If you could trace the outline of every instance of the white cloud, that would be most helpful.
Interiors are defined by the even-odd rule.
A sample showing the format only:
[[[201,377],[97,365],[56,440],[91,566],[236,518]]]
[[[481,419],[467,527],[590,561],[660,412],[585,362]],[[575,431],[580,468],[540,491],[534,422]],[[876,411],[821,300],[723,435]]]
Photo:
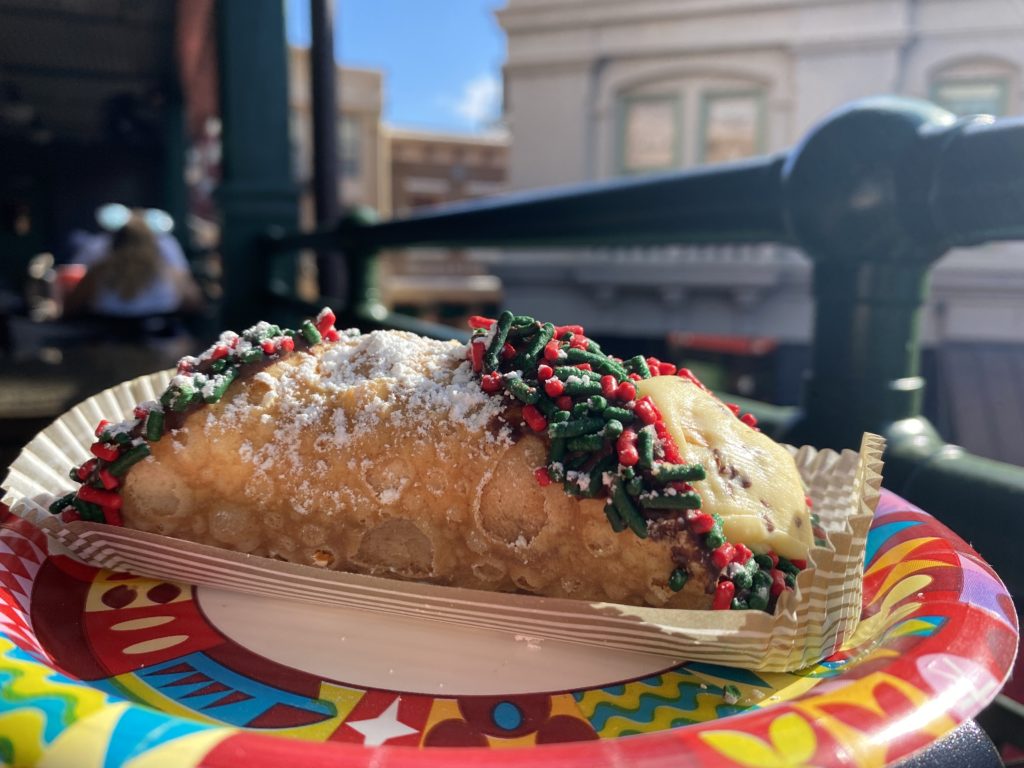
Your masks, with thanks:
[[[493,121],[499,115],[502,92],[502,85],[500,80],[492,74],[482,74],[465,83],[460,99],[454,105],[455,113],[475,126]]]

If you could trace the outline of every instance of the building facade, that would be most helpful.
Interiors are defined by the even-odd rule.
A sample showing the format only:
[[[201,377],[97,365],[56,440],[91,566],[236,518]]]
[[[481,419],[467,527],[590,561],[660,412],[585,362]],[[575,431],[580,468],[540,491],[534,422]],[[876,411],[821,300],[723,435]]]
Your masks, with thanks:
[[[788,148],[831,111],[855,99],[889,92],[932,100],[958,113],[1016,114],[1024,104],[1024,16],[1019,5],[1005,0],[682,0],[635,0],[627,4],[597,0],[510,0],[498,17],[508,36],[505,118],[513,137],[509,161],[509,188],[519,190],[725,161]],[[809,265],[798,252],[768,247],[644,249],[608,252],[601,277],[576,278],[569,253],[513,255],[499,266],[510,305],[548,315],[550,306],[596,325],[603,333],[664,333],[681,327],[703,332],[773,335],[786,342],[805,343],[810,329]],[[948,255],[934,272],[932,299],[926,314],[925,342],[981,338],[1020,342],[1024,322],[1024,254],[1019,247],[999,245]],[[566,272],[572,296],[555,301],[529,281],[537,260]],[[646,284],[636,266],[646,261],[657,267]]]

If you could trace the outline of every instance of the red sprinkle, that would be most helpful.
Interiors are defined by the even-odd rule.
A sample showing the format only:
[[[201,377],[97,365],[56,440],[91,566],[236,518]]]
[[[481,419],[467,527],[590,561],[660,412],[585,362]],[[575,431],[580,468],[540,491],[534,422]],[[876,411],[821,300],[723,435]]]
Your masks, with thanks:
[[[802,559],[790,559],[790,561],[797,569],[802,570],[807,569],[807,564],[806,560]]]
[[[628,402],[634,400],[636,396],[636,388],[634,384],[630,382],[623,382],[618,385],[615,395],[618,399]]]
[[[548,425],[547,420],[541,412],[532,404],[528,404],[522,407],[522,415],[524,420],[534,432],[542,432],[546,430]]]
[[[589,344],[589,339],[582,335],[582,329],[580,333],[573,336],[569,343],[570,348],[582,349],[586,350]]]
[[[741,543],[735,545],[735,554],[734,561],[742,565],[746,564],[749,561],[753,554],[751,550],[745,545]]]
[[[77,493],[78,497],[84,501],[97,504],[104,507],[111,507],[115,509],[120,509],[122,502],[122,498],[119,494],[109,490],[99,489],[84,485],[79,488]]]
[[[559,379],[551,377],[544,382],[544,388],[547,395],[553,398],[558,398],[564,391],[564,383]]]
[[[659,420],[655,424],[656,433],[662,445],[664,452],[666,461],[670,463],[683,463],[683,458],[677,446],[663,421]]]
[[[316,319],[316,328],[322,335],[335,324],[336,317],[332,310],[328,308],[324,308]]]
[[[558,341],[552,340],[545,345],[543,355],[545,360],[552,361],[557,361],[560,357],[561,353],[561,349]]]
[[[772,584],[770,590],[772,596],[777,597],[784,591],[787,589],[787,586],[783,572],[777,569],[773,569],[770,573],[772,580]]]
[[[493,319],[477,315],[469,317],[468,322],[471,329],[489,329],[497,322]]]
[[[98,439],[102,435],[105,429],[112,423],[108,420],[105,419],[100,421],[95,430],[94,434]]]
[[[116,488],[120,485],[120,481],[110,473],[108,469],[104,468],[99,470],[98,477],[106,490],[112,490]]]
[[[535,470],[534,475],[539,485],[543,487],[550,485],[552,481],[547,468],[545,467],[540,467]]]
[[[261,342],[261,347],[264,353],[268,355],[274,354],[278,350],[272,340],[267,339]]]
[[[119,509],[113,506],[103,506],[102,509],[105,521],[108,525],[119,526],[123,526],[123,521]]]
[[[76,474],[79,480],[83,482],[88,478],[97,466],[97,459],[94,458],[87,461],[76,470]]]
[[[284,352],[288,352],[294,350],[294,339],[289,336],[284,336],[279,343],[279,349]],[[324,338],[326,338],[330,341],[335,341],[338,337],[337,331],[333,329],[329,329],[324,332]],[[334,338],[330,338],[332,331],[334,335]]]
[[[671,363],[661,362],[658,367],[658,375],[666,376],[667,375],[674,375],[677,371],[677,366]]]
[[[651,397],[649,396],[644,396],[636,402],[635,408],[635,412],[640,419],[646,424],[654,424],[662,419]]]
[[[768,555],[772,561],[773,567],[777,567],[779,562],[779,558],[777,554],[773,552],[769,552]]]
[[[650,371],[653,375],[657,375],[660,371],[661,361],[653,356],[646,358],[647,365]]]
[[[539,364],[537,371],[537,375],[538,381],[543,382],[549,380],[553,375],[553,368],[546,364]]]
[[[563,326],[556,326],[555,331],[555,337],[556,339],[560,338],[568,333],[571,333],[575,335],[583,335],[584,331],[583,327],[579,325],[565,325]]]
[[[628,378],[632,381],[637,382],[642,380],[642,378],[639,374],[635,373],[630,373],[629,375],[628,373]]]
[[[333,342],[337,341],[340,337],[339,333],[336,329],[332,328],[328,328],[323,334],[323,338],[328,341]],[[289,349],[291,349],[294,347],[293,341]]]
[[[516,349],[510,343],[506,342],[503,347],[501,351],[501,357],[505,360],[509,360],[516,356]]]
[[[500,391],[502,387],[502,379],[500,374],[495,371],[481,377],[481,388],[486,392],[490,394]]]
[[[710,532],[714,525],[714,519],[710,514],[696,510],[689,510],[687,514],[687,522],[692,532],[698,534],[704,534]]]
[[[485,353],[485,345],[481,342],[473,342],[470,346],[470,352],[473,370],[478,373],[482,370]]]
[[[739,417],[740,413],[740,405],[733,403],[726,403],[726,405],[731,412],[736,416]]]
[[[712,606],[712,610],[728,610],[735,595],[735,586],[733,582],[729,581],[718,581]]]
[[[575,367],[581,370],[592,371],[592,366],[588,363],[578,363]]]
[[[563,395],[556,398],[555,401],[556,406],[561,410],[566,411],[570,411],[573,406],[573,401],[571,397],[567,395]]]
[[[138,404],[133,410],[133,416],[137,419],[145,419],[148,414],[148,410],[142,406]]]
[[[69,508],[64,510],[61,514],[61,518],[64,523],[69,523],[77,521],[81,519],[78,513],[73,509]]]
[[[119,451],[116,447],[97,442],[90,446],[90,450],[95,457],[111,462],[117,459],[119,455]]]
[[[607,374],[601,377],[600,381],[603,396],[609,399],[615,397],[616,391],[618,384],[616,379],[613,375]]]
[[[809,509],[814,507],[813,506],[813,502],[812,498],[808,495],[809,496],[805,496],[805,501],[806,505]]]
[[[729,565],[735,558],[736,553],[734,547],[731,543],[727,542],[720,546],[711,553],[711,560],[714,566],[720,570]]]
[[[636,446],[637,434],[633,429],[627,428],[619,436],[616,441],[616,448],[620,464],[624,466],[635,466],[639,460],[639,456]]]
[[[752,428],[756,428],[758,423],[756,417],[751,413],[745,413],[739,418],[743,423]]]
[[[211,351],[210,360],[217,360],[226,357],[229,353],[229,349],[227,345],[223,344],[216,344]]]

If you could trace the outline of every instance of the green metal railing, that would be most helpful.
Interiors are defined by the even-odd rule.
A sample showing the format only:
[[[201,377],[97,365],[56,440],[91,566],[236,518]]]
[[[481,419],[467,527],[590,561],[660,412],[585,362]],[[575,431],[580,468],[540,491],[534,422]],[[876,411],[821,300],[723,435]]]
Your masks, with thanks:
[[[944,443],[920,413],[924,381],[919,375],[919,322],[931,267],[950,247],[1024,238],[1024,120],[959,119],[927,102],[878,97],[853,104],[831,115],[789,152],[738,163],[643,178],[588,184],[451,206],[381,223],[366,211],[356,211],[328,231],[268,237],[266,252],[273,259],[301,248],[339,248],[346,253],[351,297],[344,320],[363,327],[398,327],[451,338],[459,333],[387,312],[379,303],[374,277],[375,256],[379,249],[418,246],[499,246],[510,247],[769,242],[800,246],[814,262],[815,316],[811,371],[800,410],[749,403],[768,431],[787,441],[840,448],[856,446],[863,430],[879,432],[888,438],[886,486],[935,514],[969,540],[994,564],[1013,592],[1024,595],[1024,576],[1010,531],[1020,530],[1024,512],[1024,468],[979,458]],[[271,290],[272,297],[302,312],[310,311],[279,286]],[[264,306],[266,297],[240,297],[250,309]]]

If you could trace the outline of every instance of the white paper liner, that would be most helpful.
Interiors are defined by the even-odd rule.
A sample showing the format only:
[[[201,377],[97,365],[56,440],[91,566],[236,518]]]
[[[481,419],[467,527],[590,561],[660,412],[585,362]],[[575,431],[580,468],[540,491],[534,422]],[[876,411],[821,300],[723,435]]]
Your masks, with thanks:
[[[96,424],[102,419],[128,418],[138,403],[158,398],[171,374],[166,372],[133,379],[82,402],[35,437],[8,469],[3,500],[13,512],[34,521],[75,556],[95,566],[163,579],[503,631],[512,633],[767,671],[788,671],[809,665],[835,652],[856,627],[861,609],[863,563],[867,534],[879,495],[884,439],[866,433],[859,452],[807,448],[791,449],[832,548],[815,547],[810,550],[809,567],[797,576],[795,591],[782,594],[775,615],[757,611],[683,611],[508,594],[406,582],[326,570],[228,551],[140,531],[86,522],[64,524],[46,510],[52,500],[74,488],[67,471],[88,458]]]

